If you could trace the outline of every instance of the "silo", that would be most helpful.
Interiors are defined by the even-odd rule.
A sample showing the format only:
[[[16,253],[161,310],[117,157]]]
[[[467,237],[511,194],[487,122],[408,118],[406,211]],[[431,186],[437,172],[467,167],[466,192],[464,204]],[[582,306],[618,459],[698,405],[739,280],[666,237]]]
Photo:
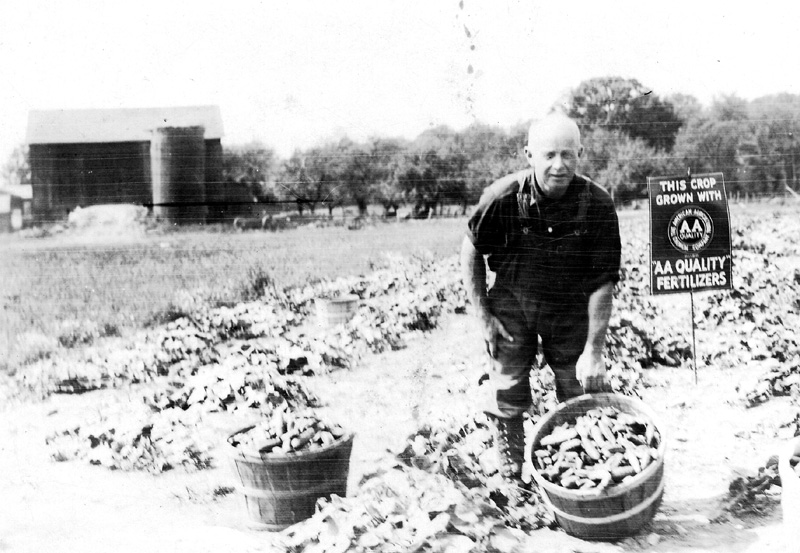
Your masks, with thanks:
[[[220,139],[209,139],[205,141],[205,185],[206,199],[208,203],[207,223],[218,223],[225,222],[227,209],[225,202],[228,200],[226,187],[223,182],[223,151]],[[229,223],[234,217],[228,217]]]
[[[204,126],[190,126],[188,127],[162,127],[154,130],[150,148],[153,202],[155,215],[169,222],[180,224],[204,223],[207,211],[205,188],[205,151]]]

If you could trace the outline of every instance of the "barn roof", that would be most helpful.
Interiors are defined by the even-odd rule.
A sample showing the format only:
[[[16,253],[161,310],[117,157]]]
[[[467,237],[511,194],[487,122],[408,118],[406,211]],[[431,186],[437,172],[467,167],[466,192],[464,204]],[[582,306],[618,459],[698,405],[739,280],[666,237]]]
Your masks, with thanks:
[[[152,130],[161,127],[205,126],[205,139],[217,139],[223,137],[223,129],[219,106],[186,106],[184,107],[57,110],[33,110],[29,112],[26,143],[31,144],[95,143],[142,141],[150,141]]]

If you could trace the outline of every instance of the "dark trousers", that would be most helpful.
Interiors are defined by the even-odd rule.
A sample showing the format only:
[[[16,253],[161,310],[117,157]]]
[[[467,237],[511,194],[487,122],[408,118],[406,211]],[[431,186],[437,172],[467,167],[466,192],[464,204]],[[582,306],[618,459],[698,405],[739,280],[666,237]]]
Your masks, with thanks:
[[[489,381],[494,399],[485,411],[503,417],[509,417],[521,414],[531,406],[532,401],[529,377],[538,351],[538,338],[541,337],[543,357],[555,374],[557,398],[561,401],[583,394],[583,389],[575,375],[575,365],[584,349],[588,332],[588,303],[584,297],[571,294],[550,294],[546,297],[527,291],[514,290],[502,285],[496,285],[489,291],[489,308],[513,338],[513,342],[499,336]]]

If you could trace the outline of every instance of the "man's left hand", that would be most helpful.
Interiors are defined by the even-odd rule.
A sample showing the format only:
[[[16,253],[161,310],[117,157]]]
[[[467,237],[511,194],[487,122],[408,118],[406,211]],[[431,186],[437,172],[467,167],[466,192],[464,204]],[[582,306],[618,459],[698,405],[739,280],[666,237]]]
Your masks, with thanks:
[[[592,350],[585,350],[581,355],[576,364],[576,377],[587,393],[604,391],[606,383],[605,377],[606,373],[605,361],[601,352]]]

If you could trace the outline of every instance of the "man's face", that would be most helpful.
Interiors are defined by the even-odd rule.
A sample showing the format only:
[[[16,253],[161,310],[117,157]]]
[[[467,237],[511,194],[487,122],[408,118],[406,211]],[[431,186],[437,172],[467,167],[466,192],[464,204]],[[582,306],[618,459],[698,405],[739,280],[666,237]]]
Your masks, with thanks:
[[[557,125],[542,129],[542,132],[535,137],[531,137],[525,150],[529,163],[533,167],[537,182],[546,196],[556,199],[561,197],[566,191],[577,169],[578,163],[582,150],[579,140],[571,129]]]

